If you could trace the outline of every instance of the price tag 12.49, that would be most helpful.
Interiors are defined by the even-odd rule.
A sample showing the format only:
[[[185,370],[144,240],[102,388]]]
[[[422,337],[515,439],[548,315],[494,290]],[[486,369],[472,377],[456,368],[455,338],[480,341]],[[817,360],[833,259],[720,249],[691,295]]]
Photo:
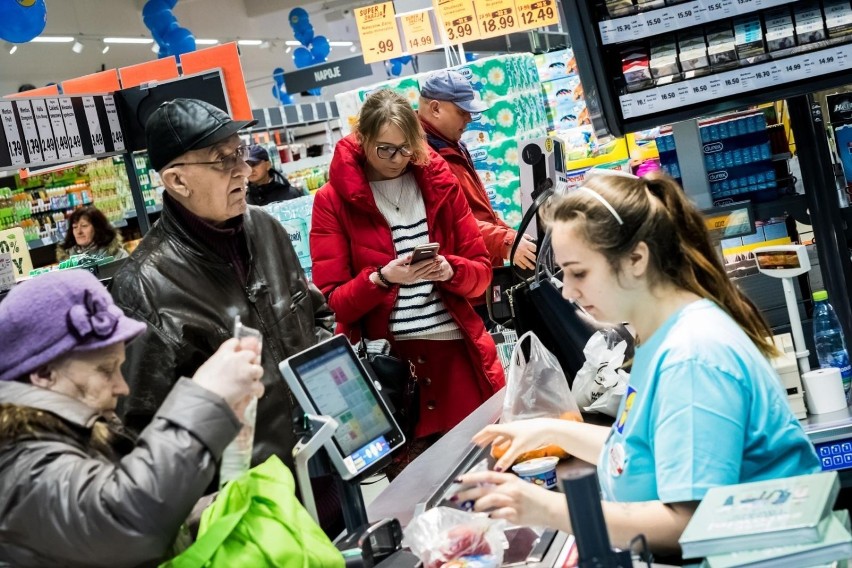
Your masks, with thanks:
[[[48,112],[46,103],[44,99],[33,99],[32,105],[39,137],[40,144],[45,162],[55,161],[58,159],[57,148],[57,143],[54,137]]]
[[[80,157],[84,155],[79,127],[71,98],[63,97],[59,99],[59,103],[65,127],[68,140],[68,147],[71,153],[72,157]]]
[[[105,95],[103,99],[108,120],[109,127],[111,132],[111,139],[115,151],[120,151],[124,150],[125,146],[123,139],[123,135],[118,116],[118,112],[112,95]]]
[[[468,0],[435,0],[436,13],[447,41],[452,44],[457,44],[480,39],[479,30],[473,3]]]
[[[423,10],[421,11],[405,14],[401,16],[401,21],[403,33],[405,40],[406,50],[408,54],[414,54],[431,50],[435,48],[436,44],[428,11]]]
[[[41,145],[31,104],[29,100],[21,100],[15,102],[21,122],[21,124],[24,134],[24,144],[29,158],[28,165],[42,163],[44,160],[41,150]]]
[[[95,103],[94,97],[82,97],[84,109],[89,129],[94,154],[103,154],[106,150]]]
[[[355,9],[356,23],[362,47],[364,62],[369,63],[386,60],[400,56],[403,51],[395,16],[393,2],[385,2],[378,4]]]
[[[61,159],[71,159],[71,154],[68,143],[68,139],[60,105],[59,98],[50,98],[46,100],[47,109],[53,131],[58,157]]]
[[[519,18],[521,30],[532,29],[557,24],[559,23],[559,19],[558,8],[555,0],[516,0],[516,11]]]
[[[508,34],[519,30],[520,26],[515,9],[514,0],[477,0],[475,4],[481,38],[488,38]]]
[[[8,149],[10,156],[12,165],[16,166],[25,165],[25,160],[23,146],[17,126],[13,105],[11,101],[0,101],[0,120],[2,122]]]

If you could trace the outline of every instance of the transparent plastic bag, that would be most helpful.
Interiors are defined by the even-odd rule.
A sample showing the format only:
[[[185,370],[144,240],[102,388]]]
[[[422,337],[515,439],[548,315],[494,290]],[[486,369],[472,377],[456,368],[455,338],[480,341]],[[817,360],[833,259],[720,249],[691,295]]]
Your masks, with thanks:
[[[558,360],[551,352],[547,350],[534,333],[528,332],[519,338],[514,350],[507,375],[507,384],[502,413],[501,422],[505,423],[532,418],[557,418],[578,421],[583,421],[579,408],[572,394]],[[558,446],[549,446],[520,455],[516,461],[524,461],[538,457],[553,456],[564,458],[568,455]],[[504,446],[492,446],[492,456],[500,458],[508,446],[507,442]]]
[[[610,329],[600,331],[592,335],[584,348],[585,362],[583,366],[577,373],[571,391],[577,403],[586,411],[600,413],[615,417],[629,380],[629,374],[622,369],[629,344],[617,331]]]
[[[491,519],[483,513],[471,513],[446,507],[436,507],[416,516],[405,529],[402,545],[408,548],[421,559],[424,568],[441,568],[446,565],[455,566],[465,566],[465,560],[475,561],[477,566],[498,568],[502,563],[503,551],[507,544],[504,534],[505,522]]]

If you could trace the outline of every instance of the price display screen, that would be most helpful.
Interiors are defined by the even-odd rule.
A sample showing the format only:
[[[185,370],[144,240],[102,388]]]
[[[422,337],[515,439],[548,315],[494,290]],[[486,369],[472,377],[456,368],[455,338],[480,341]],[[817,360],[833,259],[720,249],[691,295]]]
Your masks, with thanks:
[[[425,10],[403,15],[400,18],[405,39],[405,44],[406,50],[409,54],[413,54],[428,51],[436,48],[436,44],[428,11]]]
[[[447,41],[452,44],[456,44],[480,39],[479,29],[473,4],[468,0],[436,0],[436,13],[443,29]]]
[[[798,255],[796,251],[760,251],[755,253],[755,258],[758,266],[763,269],[796,269],[801,268],[801,263]]]
[[[517,17],[514,0],[478,0],[476,3],[476,10],[478,21],[480,34],[482,38],[488,38],[496,36],[508,34],[520,30],[520,24]]]
[[[369,63],[386,60],[400,56],[404,52],[396,20],[392,1],[378,4],[355,9],[356,22],[362,47],[364,62]]]

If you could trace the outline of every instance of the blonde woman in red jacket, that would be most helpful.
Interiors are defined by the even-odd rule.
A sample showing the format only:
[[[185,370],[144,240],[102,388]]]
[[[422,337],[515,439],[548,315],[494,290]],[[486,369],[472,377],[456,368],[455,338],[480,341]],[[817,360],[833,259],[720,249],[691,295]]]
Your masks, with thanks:
[[[328,183],[316,193],[310,238],[314,283],[323,291],[337,318],[339,331],[356,341],[363,331],[369,339],[389,339],[396,354],[414,365],[420,391],[419,419],[407,454],[396,460],[391,475],[462,420],[504,385],[504,376],[493,341],[468,300],[483,294],[491,279],[491,264],[476,221],[445,161],[427,146],[419,121],[405,98],[384,89],[370,96],[362,106],[356,131],[336,144]],[[408,263],[415,245],[439,242],[438,256],[415,264]]]

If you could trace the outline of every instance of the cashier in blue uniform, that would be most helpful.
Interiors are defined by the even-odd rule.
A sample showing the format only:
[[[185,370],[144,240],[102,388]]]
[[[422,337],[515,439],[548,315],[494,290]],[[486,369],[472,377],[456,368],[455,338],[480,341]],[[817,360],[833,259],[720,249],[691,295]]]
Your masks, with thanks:
[[[475,443],[509,445],[494,470],[505,471],[521,453],[554,443],[570,454],[597,465],[607,526],[614,546],[625,548],[635,535],[645,534],[654,553],[678,554],[678,540],[699,502],[711,487],[819,472],[818,456],[789,407],[783,385],[768,359],[776,353],[770,340],[771,331],[754,306],[728,279],[699,213],[673,179],[659,175],[640,177],[599,173],[587,180],[583,187],[555,203],[548,211],[556,260],[564,272],[563,297],[574,300],[600,321],[630,321],[637,332],[637,347],[629,383],[613,428],[561,420],[537,419],[487,427],[475,436]],[[463,475],[464,484],[479,485],[456,496],[461,500],[475,499],[475,508],[523,525],[548,526],[571,532],[567,503],[545,489],[496,471]]]

